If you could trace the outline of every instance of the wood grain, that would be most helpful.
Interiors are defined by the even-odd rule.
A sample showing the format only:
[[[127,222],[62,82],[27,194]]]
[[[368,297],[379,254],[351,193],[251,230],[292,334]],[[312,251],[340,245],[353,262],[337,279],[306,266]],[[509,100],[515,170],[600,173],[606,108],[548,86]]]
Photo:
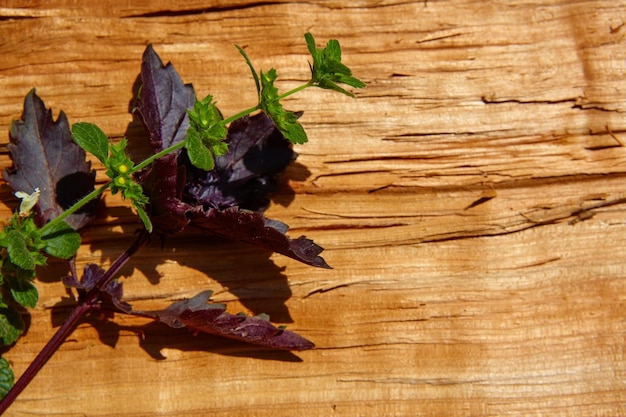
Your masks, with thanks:
[[[289,100],[288,108],[307,110],[302,119],[310,138],[289,170],[267,216],[289,223],[292,236],[307,235],[326,248],[324,256],[334,270],[319,270],[239,244],[205,239],[191,233],[154,244],[137,255],[122,274],[128,300],[138,306],[162,306],[210,287],[231,312],[266,313],[316,342],[317,349],[292,355],[271,352],[233,342],[166,329],[120,315],[110,323],[97,318],[80,325],[6,415],[111,416],[443,416],[491,415],[626,416],[626,308],[626,148],[626,4],[622,1],[327,1],[295,2],[207,1],[8,1],[0,4],[0,131],[7,132],[12,119],[20,118],[24,94],[34,87],[56,115],[62,108],[71,121],[97,122],[113,139],[135,134],[127,108],[143,49],[150,42],[165,61],[172,61],[185,82],[193,83],[199,96],[212,93],[227,116],[255,102],[253,83],[233,44],[244,45],[257,67],[277,67],[283,90],[307,80],[308,68],[303,33],[310,30],[320,42],[337,37],[344,47],[344,59],[368,85],[355,100],[315,90]],[[40,305],[33,311],[29,331],[6,355],[19,375],[53,333],[69,307],[59,277],[66,273],[65,264],[54,262],[39,273]],[[108,195],[105,212],[85,231],[77,264],[107,263],[130,244],[137,221],[125,203]],[[17,207],[8,186],[2,185],[0,216]],[[12,165],[6,147],[1,148],[0,166]]]

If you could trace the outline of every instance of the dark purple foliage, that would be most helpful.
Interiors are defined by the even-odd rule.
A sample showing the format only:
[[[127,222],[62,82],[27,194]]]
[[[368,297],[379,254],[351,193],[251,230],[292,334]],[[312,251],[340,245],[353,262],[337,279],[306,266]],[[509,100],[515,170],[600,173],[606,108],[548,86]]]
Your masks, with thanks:
[[[130,314],[139,315],[152,318],[176,328],[185,327],[194,332],[202,332],[221,336],[275,349],[288,350],[306,350],[314,347],[313,343],[293,332],[276,327],[263,316],[256,316],[234,315],[226,312],[224,304],[207,304],[212,293],[211,291],[204,291],[190,299],[173,303],[168,309],[153,311],[134,311]]]
[[[277,252],[315,267],[330,268],[319,254],[324,250],[311,240],[302,236],[296,239],[291,239],[286,236],[287,225],[279,221],[268,219],[261,212],[246,210],[235,207],[231,207],[222,210],[210,208],[198,214],[193,212],[192,225],[225,238],[234,239],[256,245],[270,251]]]
[[[75,275],[75,272],[63,278],[63,283],[66,287],[78,289],[79,297],[84,297],[86,294],[94,289],[106,271],[95,264],[86,264],[84,271],[83,276],[79,281]],[[130,313],[131,309],[130,305],[122,301],[123,293],[123,285],[112,279],[106,286],[105,290],[100,290],[97,298],[97,302],[109,302],[118,310],[126,313]]]
[[[191,167],[184,152],[162,158],[141,174],[139,178],[150,201],[149,211],[155,232],[163,234],[175,233],[190,225],[229,239],[251,243],[271,251],[277,252],[313,266],[329,268],[323,258],[319,256],[323,249],[304,236],[294,240],[286,236],[287,224],[265,218],[263,212],[269,203],[268,193],[275,191],[279,175],[295,157],[290,144],[274,126],[271,120],[262,113],[251,117],[245,117],[231,124],[228,134],[229,153],[216,159],[216,167],[208,172]],[[150,45],[144,54],[141,74],[142,90],[135,113],[146,127],[154,152],[159,151],[184,139],[188,125],[186,110],[193,106],[192,88],[183,84],[170,63],[165,67]]]
[[[189,84],[185,85],[170,62],[165,67],[160,58],[153,49],[152,45],[148,45],[142,57],[141,76],[142,86],[139,99],[134,110],[144,125],[155,153],[184,140],[189,124],[187,109],[194,106],[195,100],[195,93],[193,87]]]
[[[189,183],[186,190],[192,199],[202,203],[207,207],[220,209],[236,206],[249,210],[264,211],[269,204],[268,194],[275,191],[277,187],[279,175],[296,156],[289,143],[275,127],[271,119],[262,113],[255,116],[242,118],[232,123],[226,140],[229,145],[229,151],[226,155],[216,158],[214,171],[206,172],[195,169],[188,165],[188,173],[195,180]]]
[[[272,324],[263,316],[256,316],[234,315],[227,312],[224,304],[209,303],[212,291],[203,291],[190,299],[175,302],[165,309],[150,311],[133,310],[132,306],[122,300],[123,294],[122,284],[112,280],[107,286],[105,290],[101,291],[98,300],[101,309],[105,311],[111,307],[120,312],[127,314],[150,318],[174,328],[186,328],[193,332],[199,332],[217,335],[275,349],[288,350],[304,350],[314,348],[313,343],[293,332],[278,328]],[[85,267],[83,278],[79,281],[73,276],[68,276],[63,280],[66,286],[78,289],[79,296],[84,297],[88,291],[93,290],[105,271],[96,265],[90,264]]]
[[[38,187],[41,193],[36,209],[37,220],[42,225],[55,218],[85,195],[94,190],[95,174],[86,158],[85,152],[72,140],[69,124],[65,114],[60,112],[58,119],[54,122],[51,110],[46,109],[42,101],[32,89],[25,98],[23,115],[21,120],[13,122],[10,133],[11,142],[8,146],[13,158],[14,168],[3,170],[3,177],[15,191],[22,191],[30,194]],[[88,223],[94,216],[94,209],[98,202],[94,201],[66,220],[74,229],[79,229]]]

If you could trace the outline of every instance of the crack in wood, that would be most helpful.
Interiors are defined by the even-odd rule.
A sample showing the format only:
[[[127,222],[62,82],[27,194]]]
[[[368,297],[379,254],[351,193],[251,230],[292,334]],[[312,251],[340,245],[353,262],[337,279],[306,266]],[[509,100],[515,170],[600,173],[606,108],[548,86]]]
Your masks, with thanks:
[[[495,197],[493,196],[490,196],[486,197],[481,197],[478,199],[474,201],[464,208],[464,210],[467,210],[475,207],[485,203],[493,199]]]
[[[18,15],[0,15],[0,22],[5,21],[23,20],[30,19],[34,19],[41,18],[38,16]]]
[[[604,107],[598,104],[584,103],[584,97],[569,98],[554,100],[523,100],[510,98],[496,99],[488,98],[482,95],[481,100],[485,104],[508,104],[512,103],[516,104],[525,105],[529,104],[534,105],[555,105],[560,104],[573,103],[571,107],[573,109],[588,110],[594,110],[613,113],[623,113],[619,108],[612,109]]]
[[[237,11],[255,8],[265,6],[271,6],[285,4],[281,2],[254,2],[228,6],[217,6],[193,9],[173,10],[161,10],[157,11],[131,15],[123,16],[123,18],[151,18],[168,17],[189,16],[200,15],[210,13],[219,13]]]
[[[570,98],[554,100],[525,100],[509,98],[497,99],[488,98],[482,95],[481,100],[485,104],[509,104],[511,103],[524,105],[527,104],[544,104],[551,105],[569,103],[574,103],[573,108],[579,108],[577,103],[580,101],[580,98]]]
[[[461,36],[464,34],[462,33],[453,33],[455,34],[443,35],[436,37],[420,40],[416,41],[415,44],[421,44],[443,40]]]
[[[354,383],[358,382],[363,383],[390,384],[427,385],[442,386],[460,385],[482,383],[488,382],[486,380],[480,379],[461,379],[457,380],[448,378],[407,378],[392,377],[388,378],[367,378],[361,379],[357,378],[351,379],[338,379],[337,382]]]
[[[342,284],[338,284],[330,287],[326,287],[318,288],[314,290],[310,291],[304,296],[301,298],[305,299],[317,294],[320,294],[335,290],[341,288],[350,287],[354,283],[344,283]]]

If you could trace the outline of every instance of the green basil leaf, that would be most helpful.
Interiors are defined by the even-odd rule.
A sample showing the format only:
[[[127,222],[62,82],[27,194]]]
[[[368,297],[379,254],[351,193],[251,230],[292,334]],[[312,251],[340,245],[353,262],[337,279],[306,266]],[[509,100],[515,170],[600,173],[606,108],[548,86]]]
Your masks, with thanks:
[[[31,283],[25,280],[15,280],[11,283],[11,287],[10,291],[15,301],[24,307],[33,308],[36,306],[38,299],[38,292],[35,286]]]
[[[17,340],[22,333],[24,326],[19,312],[12,308],[0,309],[0,338],[4,345],[11,345]]]
[[[188,133],[185,145],[191,163],[196,167],[203,170],[208,171],[212,170],[214,167],[214,159],[212,153],[204,144],[198,133],[190,130]]]
[[[75,255],[80,246],[81,242],[80,235],[70,226],[64,222],[58,222],[51,228],[46,231],[42,237],[43,241],[46,243],[45,252],[55,257],[63,259],[68,259]]]
[[[14,374],[10,364],[4,357],[0,357],[0,398],[4,398],[4,397],[13,386],[14,384]]]
[[[83,123],[75,123],[71,128],[73,140],[82,148],[97,157],[101,162],[105,163],[108,158],[109,141],[106,135],[99,127],[94,124],[81,122]]]
[[[21,268],[27,270],[34,270],[37,262],[28,249],[26,239],[18,232],[14,230],[10,230],[6,235],[7,252],[12,263]]]

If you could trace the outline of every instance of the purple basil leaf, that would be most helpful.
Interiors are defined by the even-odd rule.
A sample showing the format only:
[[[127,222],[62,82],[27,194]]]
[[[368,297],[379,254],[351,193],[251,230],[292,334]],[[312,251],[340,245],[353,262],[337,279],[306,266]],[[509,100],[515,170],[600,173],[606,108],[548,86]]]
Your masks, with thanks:
[[[95,179],[95,171],[91,170],[91,164],[87,162],[85,152],[72,140],[70,128],[66,115],[61,111],[57,120],[53,120],[51,110],[46,109],[43,102],[32,89],[25,98],[22,120],[14,121],[11,126],[10,137],[11,142],[8,146],[14,161],[14,168],[3,170],[3,177],[15,191],[21,191],[31,194],[37,187],[42,191],[36,209],[37,221],[42,225],[57,217],[74,203],[94,189]],[[74,229],[79,229],[88,223],[94,216],[94,210],[98,202],[94,201],[66,220]]]
[[[184,84],[171,63],[164,66],[160,58],[153,49],[152,45],[148,45],[143,55],[141,70],[141,86],[139,99],[134,110],[144,125],[155,153],[184,140],[189,124],[187,113],[187,109],[193,107],[195,103],[195,93],[192,85]]]
[[[86,264],[82,277],[79,281],[73,274],[71,274],[63,278],[63,282],[66,287],[77,289],[80,297],[84,296],[95,287],[106,271],[96,264]],[[117,309],[125,313],[130,314],[132,307],[127,303],[122,301],[123,293],[123,285],[115,280],[111,280],[104,290],[99,290],[98,301],[103,301],[111,303]]]
[[[143,55],[140,77],[141,81],[140,93],[133,112],[141,121],[147,133],[154,152],[158,152],[185,139],[189,125],[187,110],[195,104],[195,94],[192,86],[184,83],[171,63],[164,65],[152,46],[148,45]],[[149,214],[155,231],[164,234],[176,233],[181,230],[188,224],[185,213],[193,208],[180,200],[185,176],[178,173],[178,152],[161,158],[153,163],[151,167],[140,174],[138,180],[143,185],[144,191],[150,199]]]
[[[195,169],[185,170],[177,165],[176,156],[170,155],[155,162],[153,166],[141,179],[146,193],[150,198],[150,215],[155,231],[165,234],[175,233],[183,229],[188,224],[228,239],[250,243],[270,251],[277,252],[307,264],[318,267],[330,268],[319,254],[324,250],[312,241],[303,237],[292,239],[286,235],[288,227],[284,223],[266,218],[262,212],[244,209],[237,206],[221,208],[213,208],[209,198],[211,188],[217,195],[224,196],[217,187],[203,187],[197,183],[206,183],[207,175],[213,175],[218,168],[209,173]],[[184,184],[189,188],[206,197],[200,201],[183,190]],[[243,172],[243,168],[229,173],[235,176]],[[252,120],[264,122],[264,118],[252,118]],[[232,161],[237,162],[241,160],[233,157]],[[246,138],[244,135],[232,136]],[[236,187],[227,183],[228,187]],[[261,176],[256,176],[256,181]],[[266,198],[267,193],[262,195]]]
[[[189,224],[188,214],[195,209],[190,205],[182,200],[182,191],[184,186],[185,174],[184,168],[177,165],[178,156],[174,154],[169,154],[155,161],[152,166],[141,174],[138,179],[150,201],[148,211],[153,227],[154,232],[162,234],[174,234],[185,228]]]
[[[121,312],[127,314],[150,318],[174,328],[186,328],[193,332],[203,332],[281,350],[304,350],[314,348],[313,343],[295,333],[273,326],[264,316],[256,316],[252,317],[227,313],[224,304],[208,303],[213,291],[204,291],[189,299],[173,303],[167,309],[149,311],[133,310],[131,305],[122,301],[123,291],[122,284],[112,281],[105,290],[100,292],[99,301],[107,302]],[[90,290],[105,271],[95,265],[88,265],[80,282],[70,277],[63,281],[70,287],[78,288],[79,294],[83,295]]]
[[[79,280],[75,275],[71,274],[63,278],[63,282],[66,287],[75,288],[80,290],[86,292],[92,289],[100,278],[106,272],[96,264],[87,264],[85,267],[82,278]]]
[[[229,152],[223,156],[216,158],[216,166],[212,171],[206,172],[188,166],[190,180],[186,191],[196,200],[211,208],[225,208],[235,206],[250,210],[259,211],[265,210],[269,204],[268,195],[276,190],[280,173],[297,157],[292,148],[291,143],[283,137],[270,118],[262,113],[249,117],[244,117],[233,122],[229,128],[226,141],[229,145]]]
[[[262,213],[269,203],[268,194],[275,190],[279,175],[295,157],[290,142],[285,139],[267,116],[260,114],[252,117],[245,117],[230,124],[227,140],[230,152],[216,159],[216,168],[208,172],[192,167],[187,161],[185,152],[171,154],[158,160],[141,174],[138,178],[150,200],[149,213],[155,232],[163,234],[172,234],[180,231],[190,224],[226,238],[251,243],[311,265],[329,268],[320,255],[322,248],[303,237],[293,240],[286,236],[287,226],[280,222],[266,219]],[[171,64],[165,65],[149,45],[144,54],[141,72],[143,87],[134,113],[143,121],[155,153],[184,139],[188,125],[187,109],[195,103],[193,88],[184,84]]]
[[[186,327],[184,318],[194,313],[200,313],[205,321],[209,321],[213,320],[224,312],[226,308],[224,304],[207,304],[213,291],[207,290],[190,299],[176,302],[171,305],[166,309],[151,311],[143,311],[133,310],[132,314],[139,315],[157,320],[166,324],[171,327],[176,328]]]
[[[288,350],[304,350],[313,348],[314,344],[293,332],[276,327],[262,316],[251,316],[233,315],[226,312],[224,304],[207,304],[211,295],[211,291],[204,291],[190,299],[173,303],[169,308],[163,310],[149,311],[133,311],[131,314],[152,318],[175,328],[185,327],[194,332],[202,332],[221,336],[275,349]]]
[[[279,253],[315,267],[331,268],[319,254],[324,250],[312,241],[302,236],[296,239],[292,239],[286,236],[287,225],[279,221],[268,219],[262,213],[233,207],[222,210],[216,209],[209,209],[205,212],[192,216],[191,225],[226,238],[250,243],[271,251]]]

